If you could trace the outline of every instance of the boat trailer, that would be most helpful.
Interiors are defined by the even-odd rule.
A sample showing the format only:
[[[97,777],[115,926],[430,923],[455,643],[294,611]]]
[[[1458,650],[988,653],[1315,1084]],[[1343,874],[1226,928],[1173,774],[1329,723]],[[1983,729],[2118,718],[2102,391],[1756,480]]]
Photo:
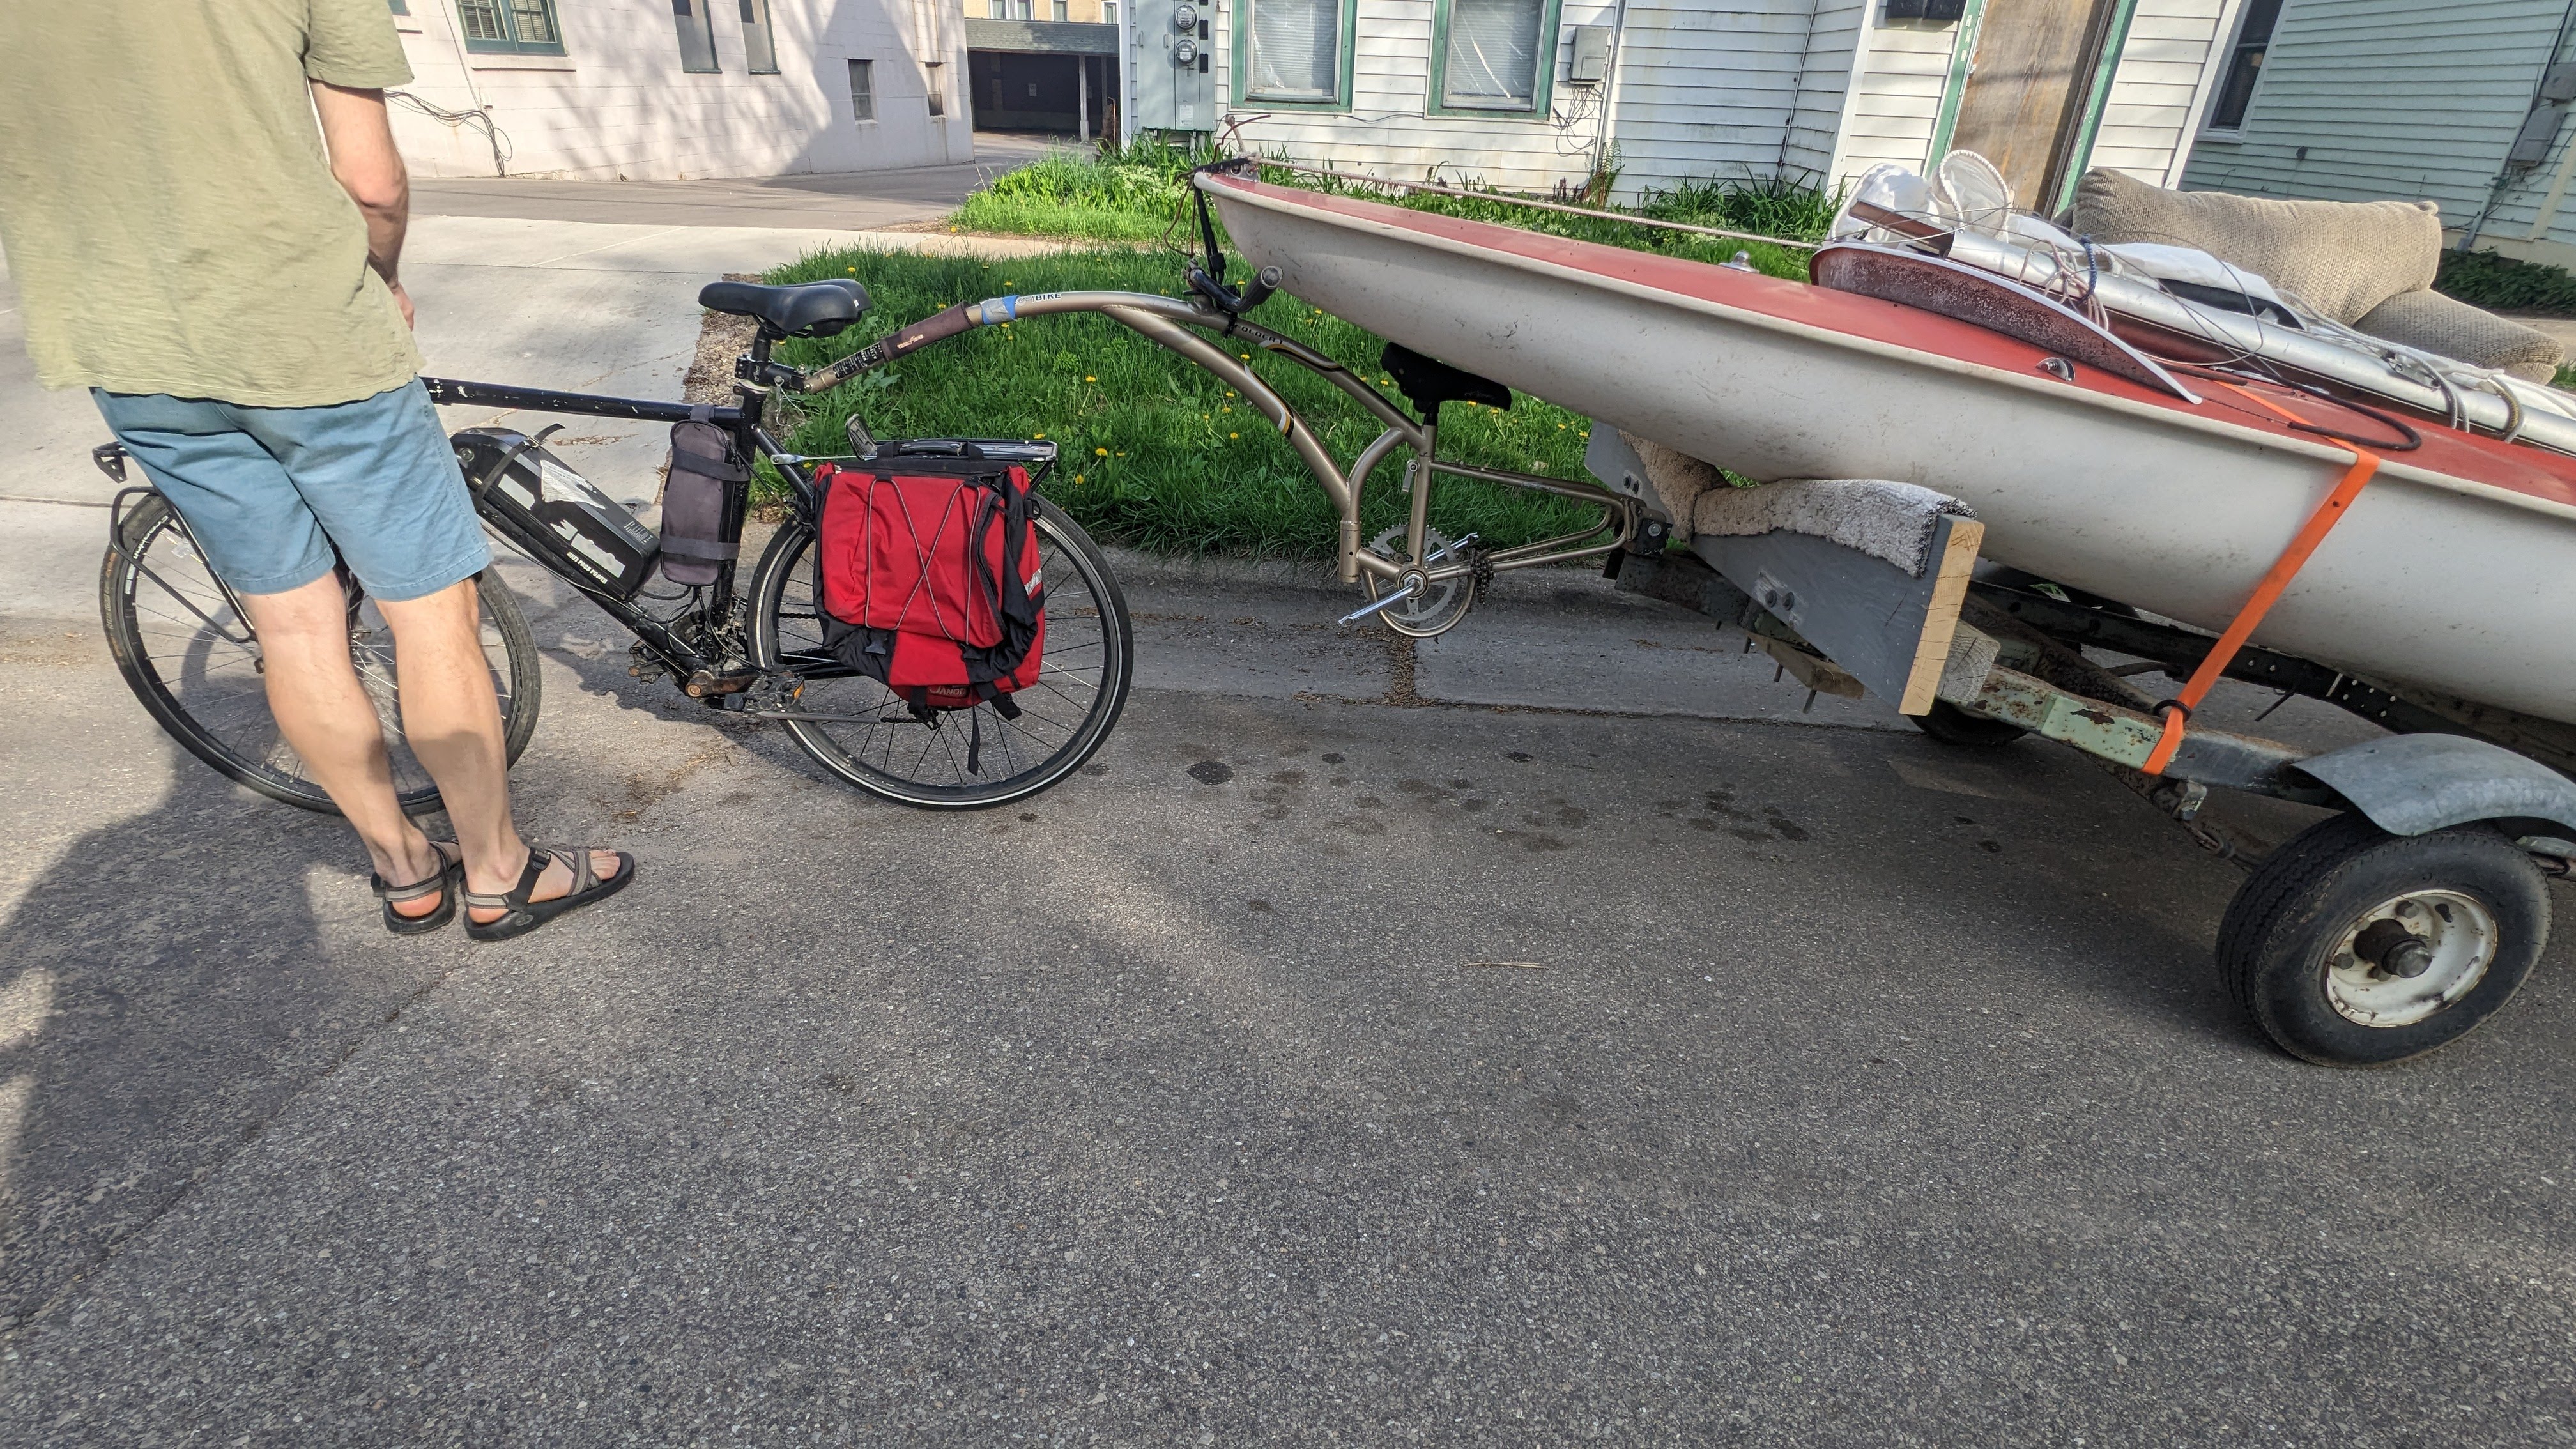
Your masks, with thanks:
[[[2575,727],[2402,687],[2246,644],[2215,660],[2211,635],[1979,564],[1983,525],[1957,501],[1899,481],[1829,480],[1707,490],[1714,504],[1672,506],[1637,445],[1596,425],[1587,462],[1597,484],[1469,466],[1438,457],[1440,409],[1452,400],[1507,406],[1503,386],[1390,344],[1381,362],[1414,413],[1335,360],[1246,318],[1281,282],[1269,267],[1238,291],[1194,264],[1188,297],[1104,290],[1005,296],[950,307],[813,372],[746,379],[820,392],[974,328],[1079,312],[1104,315],[1209,372],[1242,395],[1303,460],[1338,512],[1337,575],[1365,596],[1344,624],[1374,621],[1416,638],[1455,628],[1501,572],[1596,559],[1620,588],[1695,610],[1742,635],[1811,692],[1884,698],[1935,741],[1986,749],[2035,735],[2083,752],[2211,853],[2250,872],[2224,916],[2216,949],[2221,980],[2254,1024],[2286,1052],[2323,1065],[2380,1065],[2428,1052],[2477,1026],[2517,989],[2547,944],[2551,881],[2576,872]],[[2181,679],[2195,668],[2330,703],[2392,731],[2385,739],[2319,754],[2260,737],[2180,722],[2134,681],[2151,670]],[[1441,477],[1468,478],[1575,499],[1601,508],[1591,528],[1506,549],[1442,536],[1427,521],[1431,494]],[[1385,425],[1344,469],[1251,362],[1258,355],[1312,371]],[[2277,845],[2204,817],[2212,788],[2265,795],[2338,812]],[[1376,539],[1361,539],[1362,489],[1399,452],[1408,518]],[[875,441],[853,415],[851,447],[865,457]],[[2106,667],[2085,650],[2131,661]]]

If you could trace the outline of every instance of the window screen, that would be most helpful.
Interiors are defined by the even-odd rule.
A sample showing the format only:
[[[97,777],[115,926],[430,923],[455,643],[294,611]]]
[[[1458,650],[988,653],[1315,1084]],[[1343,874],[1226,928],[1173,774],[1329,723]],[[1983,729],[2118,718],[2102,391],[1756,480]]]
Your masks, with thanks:
[[[2210,129],[2231,130],[2241,129],[2281,6],[2281,0],[2248,0],[2238,35],[2228,59],[2227,70],[2207,125]]]
[[[1452,0],[1443,74],[1443,106],[1462,108],[1525,111],[1534,108],[1539,45],[1545,0]]]
[[[1246,95],[1259,98],[1331,102],[1338,99],[1342,12],[1340,0],[1251,0],[1250,9],[1250,73]]]
[[[530,53],[562,55],[565,51],[551,0],[458,0],[458,13],[468,51],[480,53]]]
[[[778,70],[774,34],[769,23],[769,0],[738,0],[745,42],[746,68],[751,74],[777,74]]]
[[[683,72],[707,73],[718,71],[713,39],[711,9],[712,0],[672,0]]]
[[[872,76],[872,60],[853,59],[848,62],[853,117],[856,122],[865,123],[875,121]]]

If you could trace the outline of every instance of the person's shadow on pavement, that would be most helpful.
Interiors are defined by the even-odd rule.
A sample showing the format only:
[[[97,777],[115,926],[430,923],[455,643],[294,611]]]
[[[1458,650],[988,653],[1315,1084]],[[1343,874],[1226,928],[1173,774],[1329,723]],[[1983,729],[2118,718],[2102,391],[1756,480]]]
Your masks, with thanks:
[[[245,1147],[302,1087],[343,1060],[364,1032],[455,965],[463,935],[397,938],[381,930],[360,847],[341,821],[254,797],[167,742],[171,782],[158,804],[83,835],[59,856],[0,923],[0,1329],[17,1328]]]

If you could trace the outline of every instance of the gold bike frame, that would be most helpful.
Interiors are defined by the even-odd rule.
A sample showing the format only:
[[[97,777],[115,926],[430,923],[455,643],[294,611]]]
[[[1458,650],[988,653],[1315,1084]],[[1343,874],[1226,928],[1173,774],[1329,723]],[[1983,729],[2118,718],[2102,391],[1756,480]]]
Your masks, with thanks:
[[[938,341],[980,327],[1044,316],[1089,312],[1105,315],[1228,383],[1288,442],[1332,500],[1338,514],[1337,573],[1343,583],[1397,579],[1418,572],[1426,585],[1476,573],[1475,560],[1457,557],[1426,568],[1385,558],[1361,545],[1359,508],[1366,480],[1398,449],[1411,452],[1406,467],[1412,483],[1405,552],[1408,560],[1422,559],[1432,478],[1439,475],[1474,479],[1562,496],[1603,508],[1603,520],[1589,528],[1485,554],[1483,563],[1495,572],[1603,556],[1628,545],[1640,516],[1634,501],[1596,485],[1443,461],[1436,457],[1437,424],[1417,421],[1347,367],[1303,344],[1193,299],[1135,292],[1082,291],[1000,297],[952,307],[801,378],[803,391],[819,393]],[[1357,454],[1347,472],[1339,467],[1301,417],[1240,358],[1196,331],[1289,359],[1321,377],[1385,424],[1385,430]]]

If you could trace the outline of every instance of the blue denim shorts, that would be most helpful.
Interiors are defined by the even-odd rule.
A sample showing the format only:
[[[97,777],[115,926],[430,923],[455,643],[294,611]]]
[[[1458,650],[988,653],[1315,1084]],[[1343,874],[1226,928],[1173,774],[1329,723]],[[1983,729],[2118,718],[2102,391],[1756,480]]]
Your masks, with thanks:
[[[238,593],[277,594],[311,582],[333,569],[335,547],[370,595],[393,602],[429,595],[481,571],[492,558],[460,470],[425,388],[417,379],[371,397],[337,405],[294,408],[255,407],[161,395],[92,393],[100,411],[126,450],[177,508],[213,569]]]

